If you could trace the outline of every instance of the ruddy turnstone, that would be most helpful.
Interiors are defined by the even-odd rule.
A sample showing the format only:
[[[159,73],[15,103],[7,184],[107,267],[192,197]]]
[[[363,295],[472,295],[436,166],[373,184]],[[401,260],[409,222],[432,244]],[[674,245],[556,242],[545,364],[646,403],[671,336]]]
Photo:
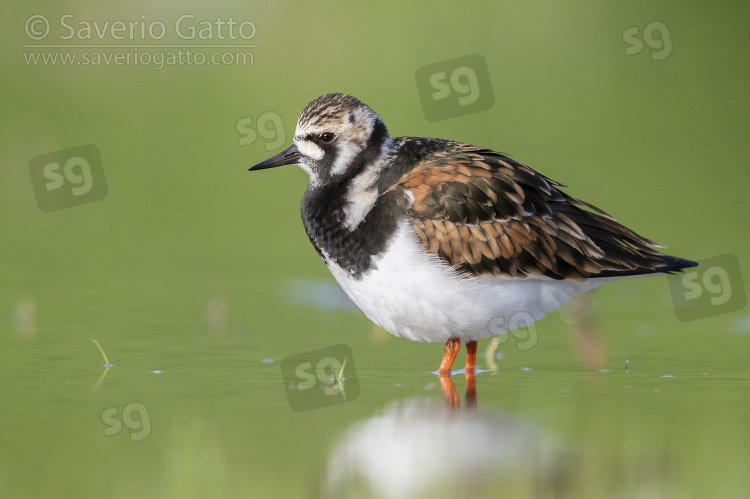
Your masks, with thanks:
[[[520,312],[536,321],[565,303],[575,295],[623,277],[673,272],[697,263],[661,253],[654,248],[662,246],[635,233],[598,208],[562,192],[563,185],[500,152],[446,139],[411,137],[391,138],[383,121],[371,108],[352,96],[337,93],[320,96],[305,107],[298,120],[291,147],[249,169],[254,171],[297,163],[310,177],[300,205],[306,234],[342,288],[372,321],[395,335],[416,341],[446,342],[439,373],[448,374],[463,341],[467,344],[466,372],[475,369],[477,340],[494,335],[489,321],[510,318]]]

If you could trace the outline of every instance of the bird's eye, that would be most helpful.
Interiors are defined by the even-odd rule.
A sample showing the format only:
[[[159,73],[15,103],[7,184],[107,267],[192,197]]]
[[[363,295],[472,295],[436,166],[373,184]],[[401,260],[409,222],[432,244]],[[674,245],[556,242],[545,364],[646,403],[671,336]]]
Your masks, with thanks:
[[[320,134],[320,140],[325,143],[330,143],[335,137],[334,133],[328,132],[324,132]]]

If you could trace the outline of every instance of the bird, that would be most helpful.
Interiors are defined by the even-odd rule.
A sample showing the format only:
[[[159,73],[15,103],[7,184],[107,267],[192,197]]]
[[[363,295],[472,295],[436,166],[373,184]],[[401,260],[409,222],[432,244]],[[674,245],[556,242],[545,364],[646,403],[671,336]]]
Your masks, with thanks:
[[[465,372],[475,372],[477,340],[498,334],[492,322],[512,325],[511,317],[525,317],[527,325],[560,307],[574,296],[613,280],[637,276],[674,273],[698,263],[659,252],[664,246],[638,235],[601,209],[564,192],[566,186],[503,153],[446,138],[391,137],[383,120],[367,105],[349,94],[330,93],[310,101],[298,117],[291,147],[249,168],[252,172],[296,163],[310,178],[301,200],[301,217],[308,237],[340,286],[370,320],[394,335],[418,342],[444,342],[442,361],[436,373],[449,376],[462,343],[466,344]]]

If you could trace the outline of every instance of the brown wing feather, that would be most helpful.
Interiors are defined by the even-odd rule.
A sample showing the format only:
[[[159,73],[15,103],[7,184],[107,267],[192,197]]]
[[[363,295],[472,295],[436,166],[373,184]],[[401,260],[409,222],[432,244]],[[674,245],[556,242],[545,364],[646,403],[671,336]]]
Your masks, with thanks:
[[[413,227],[426,251],[437,254],[448,263],[471,275],[499,276],[520,278],[530,275],[543,275],[557,279],[581,279],[593,277],[634,274],[668,270],[680,260],[662,254],[653,248],[660,246],[620,224],[602,210],[570,196],[558,189],[563,186],[538,172],[499,153],[459,143],[445,141],[445,149],[432,152],[398,180],[394,188],[402,188],[411,192],[413,200],[409,215]]]

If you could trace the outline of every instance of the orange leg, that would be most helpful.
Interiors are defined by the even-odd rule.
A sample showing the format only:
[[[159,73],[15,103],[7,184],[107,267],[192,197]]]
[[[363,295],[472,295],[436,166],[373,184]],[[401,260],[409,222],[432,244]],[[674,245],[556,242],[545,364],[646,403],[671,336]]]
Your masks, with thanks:
[[[442,375],[449,374],[451,373],[451,368],[460,349],[461,343],[459,338],[451,338],[444,344],[444,355],[438,372]]]
[[[476,363],[477,345],[478,347],[477,341],[470,341],[466,343],[466,347],[467,351],[466,355],[465,372],[468,373],[471,371],[472,373],[475,371]]]

